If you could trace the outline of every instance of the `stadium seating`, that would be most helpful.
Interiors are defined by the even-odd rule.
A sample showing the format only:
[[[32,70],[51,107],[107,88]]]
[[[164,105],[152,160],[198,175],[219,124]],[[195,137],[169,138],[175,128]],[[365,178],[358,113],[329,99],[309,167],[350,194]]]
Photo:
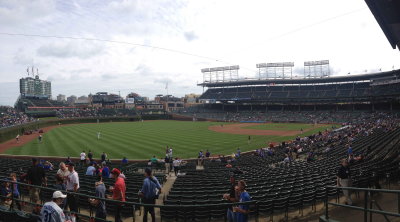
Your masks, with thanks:
[[[264,215],[269,215],[272,220],[274,215],[283,213],[287,216],[288,210],[297,210],[301,213],[306,206],[315,209],[316,202],[324,200],[326,194],[325,187],[336,184],[336,171],[339,165],[340,159],[346,156],[346,147],[339,141],[320,142],[313,145],[315,152],[320,154],[320,159],[312,162],[294,161],[288,164],[281,162],[285,155],[284,148],[277,148],[274,156],[265,158],[249,155],[242,156],[237,161],[232,163],[234,167],[239,167],[243,174],[237,174],[237,179],[244,179],[248,184],[247,190],[254,200],[259,201],[259,210]],[[372,135],[358,135],[352,144],[355,153],[365,152],[367,146],[374,147],[369,152],[364,160],[352,164],[352,172],[355,187],[372,187],[374,179],[372,172],[382,178],[388,172],[392,175],[397,174],[398,159],[395,151],[400,142],[400,128],[389,132],[382,129],[375,129]],[[227,193],[230,187],[228,177],[232,174],[232,170],[224,167],[226,163],[207,161],[203,172],[187,171],[186,175],[178,177],[172,189],[166,199],[165,204],[181,204],[222,203],[221,197],[223,193]],[[222,217],[226,209],[219,209],[209,208],[209,210],[202,210],[202,217],[211,219],[217,215]],[[336,200],[339,194],[338,190],[332,190],[328,195]],[[171,218],[174,214],[161,210],[161,217]],[[326,147],[331,145],[335,147],[327,153],[323,152]],[[177,211],[175,220],[182,216],[186,213]],[[305,153],[311,150],[306,148]]]

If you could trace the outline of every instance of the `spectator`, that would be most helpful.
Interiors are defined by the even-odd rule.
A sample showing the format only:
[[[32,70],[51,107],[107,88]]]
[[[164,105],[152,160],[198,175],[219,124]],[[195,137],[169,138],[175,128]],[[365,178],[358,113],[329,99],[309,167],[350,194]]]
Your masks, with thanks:
[[[56,176],[61,178],[64,182],[65,185],[67,181],[67,178],[70,173],[68,169],[65,164],[66,163],[61,162],[59,165],[59,170],[57,172]]]
[[[165,165],[165,169],[167,170],[165,170],[168,175],[170,171],[170,159],[168,154],[166,154],[164,161]]]
[[[284,163],[290,163],[291,161],[290,157],[287,153],[286,156],[284,159]]]
[[[80,157],[81,167],[83,167],[85,165],[86,161],[86,155],[85,151],[82,151],[82,153],[80,153]]]
[[[210,153],[208,149],[206,152],[206,158],[209,158],[211,154]]]
[[[124,179],[120,177],[119,176],[121,172],[118,169],[114,168],[111,172],[111,177],[115,179],[115,183],[114,186],[109,189],[112,193],[112,196],[107,198],[120,201],[122,202],[126,202],[125,197],[126,188]],[[121,212],[122,208],[124,205],[123,203],[119,204],[115,204],[116,208],[115,213],[115,222],[122,222],[121,216]]]
[[[110,176],[110,171],[107,165],[105,163],[101,165],[103,166],[102,167],[101,174],[103,178],[109,178]]]
[[[150,160],[152,164],[152,166],[156,166],[158,162],[158,158],[157,160],[156,156],[153,156]]]
[[[239,147],[237,150],[236,157],[240,157],[241,153],[241,151]]]
[[[65,162],[65,164],[68,164],[72,162],[69,156],[68,156]]]
[[[60,177],[56,177],[56,184],[54,185],[54,189],[62,191],[65,191],[66,190],[66,186],[62,178]],[[66,199],[64,199],[62,203],[61,205],[60,203],[60,206],[63,210],[66,205]]]
[[[12,187],[14,202],[15,200],[18,209],[21,210],[21,208],[20,201],[18,201],[20,198],[19,185],[15,183],[12,183],[13,189]],[[15,173],[11,173],[10,176],[10,182],[18,182],[17,179],[17,177]]]
[[[96,211],[95,213],[95,217],[100,219],[96,219],[95,222],[103,222],[106,218],[107,213],[106,212],[106,205],[104,200],[94,199],[89,199],[90,204],[95,207]],[[95,182],[95,196],[99,198],[105,198],[105,193],[106,189],[101,176],[98,176],[98,180],[99,181]]]
[[[64,195],[61,191],[55,191],[52,197],[52,201],[48,202],[45,203],[42,208],[40,213],[41,219],[42,222],[62,222],[66,221],[66,218],[62,210],[59,205],[61,205],[64,201],[67,196],[68,195]]]
[[[338,170],[337,177],[337,186],[340,187],[351,187],[352,185],[350,170],[348,163],[349,162],[345,159],[344,158],[341,162],[341,165]],[[353,205],[352,204],[351,194],[349,190],[347,190],[343,189],[343,193],[346,198],[346,202],[345,203],[349,205]]]
[[[121,160],[121,163],[125,165],[128,164],[128,161],[126,157],[122,157],[124,158]]]
[[[68,164],[69,175],[67,176],[67,180],[66,187],[67,191],[76,193],[78,192],[80,187],[79,184],[79,178],[78,174],[74,169],[75,166],[74,163],[69,163],[71,164]],[[78,212],[78,197],[74,194],[69,194],[67,197],[67,203],[69,207],[70,211],[77,212]],[[78,219],[78,216],[75,217]]]
[[[37,186],[43,186],[41,185],[47,186],[47,181],[44,169],[43,168],[38,166],[37,164],[37,160],[36,158],[32,158],[32,167],[28,170],[27,175],[27,179],[28,183]],[[29,190],[30,198],[31,202],[36,203],[38,203],[40,199],[40,188],[32,187],[31,186]]]
[[[345,145],[347,146],[347,153],[350,158],[350,154],[351,156],[353,154],[353,150],[350,144]]]
[[[101,163],[105,163],[106,161],[107,156],[105,152],[103,152],[101,156]]]
[[[152,176],[152,172],[150,168],[146,168],[145,171],[145,177],[142,188],[139,195],[142,199],[144,204],[155,204],[155,202],[158,197],[159,193],[161,193],[161,186],[156,177]],[[155,222],[155,216],[154,207],[144,206],[143,222],[147,222],[147,214],[150,213],[152,220],[152,222]]]
[[[65,191],[66,189],[66,185],[64,184],[64,180],[60,177],[56,177],[56,185],[55,183],[54,187],[56,190]]]
[[[89,163],[89,165],[86,171],[86,175],[91,176],[93,176],[94,175],[96,170],[94,166],[93,167],[93,163]]]
[[[47,161],[45,161],[43,167],[46,171],[50,171],[53,170],[53,164],[52,166],[51,162]]]
[[[175,176],[177,176],[179,172],[181,163],[182,162],[178,159],[180,158],[175,158],[175,160],[173,162],[173,169],[174,167]]]
[[[237,213],[235,214],[236,218],[235,222],[246,222],[248,221],[249,205],[239,205],[238,207],[234,207],[233,210],[233,211]],[[245,190],[246,186],[246,185],[245,181],[241,180],[239,181],[238,182],[238,189],[240,193],[239,202],[244,202],[251,201],[251,198],[247,191]]]
[[[90,163],[93,162],[93,152],[92,154],[91,150],[89,150],[88,155],[87,155],[90,162]]]
[[[1,192],[1,204],[7,208],[11,206],[12,202],[11,198],[12,194],[12,191],[10,185],[10,181],[8,180],[6,180],[1,187],[0,194]]]
[[[239,201],[238,197],[239,197],[238,193],[235,192],[235,188],[236,184],[235,178],[232,174],[230,177],[230,180],[231,186],[229,192],[229,193],[223,195],[223,199],[227,200],[232,203],[237,202]],[[232,206],[229,206],[227,212],[227,218],[228,222],[234,222],[235,220],[235,214],[234,214]]]

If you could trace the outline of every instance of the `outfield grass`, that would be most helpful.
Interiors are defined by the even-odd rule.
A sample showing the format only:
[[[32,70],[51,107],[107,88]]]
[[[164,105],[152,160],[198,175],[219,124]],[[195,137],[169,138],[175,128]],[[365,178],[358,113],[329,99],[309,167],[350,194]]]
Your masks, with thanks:
[[[161,121],[129,122],[117,123],[81,124],[64,126],[56,128],[44,134],[42,144],[34,140],[20,147],[15,147],[7,150],[5,153],[19,155],[31,155],[71,157],[78,157],[82,150],[92,150],[95,158],[99,158],[102,152],[106,152],[111,159],[118,159],[125,156],[129,159],[150,159],[154,154],[158,157],[164,157],[165,153],[165,147],[168,145],[173,147],[173,155],[178,156],[183,158],[196,157],[199,150],[204,150],[209,149],[212,154],[230,154],[240,147],[242,151],[253,150],[265,146],[266,142],[280,142],[295,138],[292,136],[287,137],[277,136],[251,136],[252,142],[248,145],[248,136],[220,133],[208,130],[208,126],[221,124],[216,122]],[[303,134],[308,134],[320,131],[316,129]],[[97,132],[101,132],[101,139],[97,140]],[[289,127],[293,124],[284,124]]]

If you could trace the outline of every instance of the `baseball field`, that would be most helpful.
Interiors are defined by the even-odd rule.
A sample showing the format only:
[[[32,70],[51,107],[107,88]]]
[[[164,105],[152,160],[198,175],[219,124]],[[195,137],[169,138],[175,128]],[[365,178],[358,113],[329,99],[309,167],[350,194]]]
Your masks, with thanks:
[[[62,125],[45,131],[41,144],[35,136],[25,142],[25,136],[21,137],[20,145],[14,141],[7,141],[11,145],[2,152],[6,154],[23,155],[73,157],[78,157],[82,150],[91,150],[95,158],[99,158],[102,152],[107,152],[109,159],[119,159],[123,157],[130,159],[149,159],[154,155],[160,158],[164,157],[166,145],[173,147],[173,155],[183,158],[196,157],[200,150],[209,150],[213,155],[224,154],[231,154],[239,147],[242,152],[264,147],[270,142],[280,142],[293,139],[298,135],[310,135],[326,129],[331,129],[332,125],[320,125],[285,123],[230,123],[208,122],[198,122],[163,120],[155,121],[112,123]],[[98,140],[98,132],[101,132]]]

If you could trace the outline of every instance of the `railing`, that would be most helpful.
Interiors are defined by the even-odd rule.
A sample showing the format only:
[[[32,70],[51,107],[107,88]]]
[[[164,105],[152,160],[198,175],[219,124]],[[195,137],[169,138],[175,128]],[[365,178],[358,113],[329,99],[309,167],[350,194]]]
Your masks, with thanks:
[[[363,216],[363,221],[368,222],[368,212],[369,214],[369,221],[372,222],[372,214],[378,214],[383,215],[386,221],[390,221],[386,216],[400,217],[400,190],[375,189],[362,188],[350,187],[346,187],[326,186],[325,213],[325,220],[329,222],[329,205],[347,208],[359,211],[363,211],[364,215]],[[329,202],[329,190],[331,189],[346,190],[362,192],[364,193],[364,203],[363,207],[360,207],[342,204]],[[375,200],[372,199],[374,193],[388,193],[397,194],[397,213],[393,212],[384,211]],[[379,209],[377,210],[373,209],[373,203]]]
[[[217,207],[223,207],[227,209],[231,206],[246,205],[251,206],[255,206],[255,208],[251,210],[249,214],[254,215],[257,222],[259,217],[258,202],[256,201],[252,201],[236,203],[227,203],[192,205],[168,205],[146,204],[139,202],[132,202],[128,201],[124,202],[119,201],[105,198],[101,198],[84,194],[78,193],[79,192],[61,191],[65,194],[69,195],[73,195],[89,199],[89,198],[107,202],[107,203],[111,203],[116,205],[119,204],[124,206],[124,208],[128,207],[132,207],[132,216],[133,222],[135,222],[136,218],[136,209],[140,209],[140,207],[151,207],[163,209],[175,209],[179,210],[184,209],[208,208],[211,209]],[[14,208],[15,202],[25,203],[36,207],[37,206],[42,207],[44,204],[38,204],[33,202],[27,201],[20,199],[16,199],[13,194],[14,192],[14,184],[17,184],[21,186],[25,186],[29,188],[38,188],[42,190],[55,191],[59,190],[52,188],[33,185],[4,179],[0,179],[0,183],[9,182],[11,189],[11,196],[7,198],[11,200],[11,204],[8,211],[14,212]],[[93,217],[93,206],[89,205],[90,207],[89,211],[89,215],[78,212],[68,211],[64,210],[66,215],[75,215],[79,217],[86,218],[91,220],[102,221],[108,222],[110,220],[106,220],[99,218]],[[226,221],[226,212],[222,215]],[[185,217],[184,221],[191,220],[191,219]],[[6,197],[0,194],[1,199]],[[80,211],[79,204],[78,205],[78,211]],[[18,190],[21,191],[21,188]]]

